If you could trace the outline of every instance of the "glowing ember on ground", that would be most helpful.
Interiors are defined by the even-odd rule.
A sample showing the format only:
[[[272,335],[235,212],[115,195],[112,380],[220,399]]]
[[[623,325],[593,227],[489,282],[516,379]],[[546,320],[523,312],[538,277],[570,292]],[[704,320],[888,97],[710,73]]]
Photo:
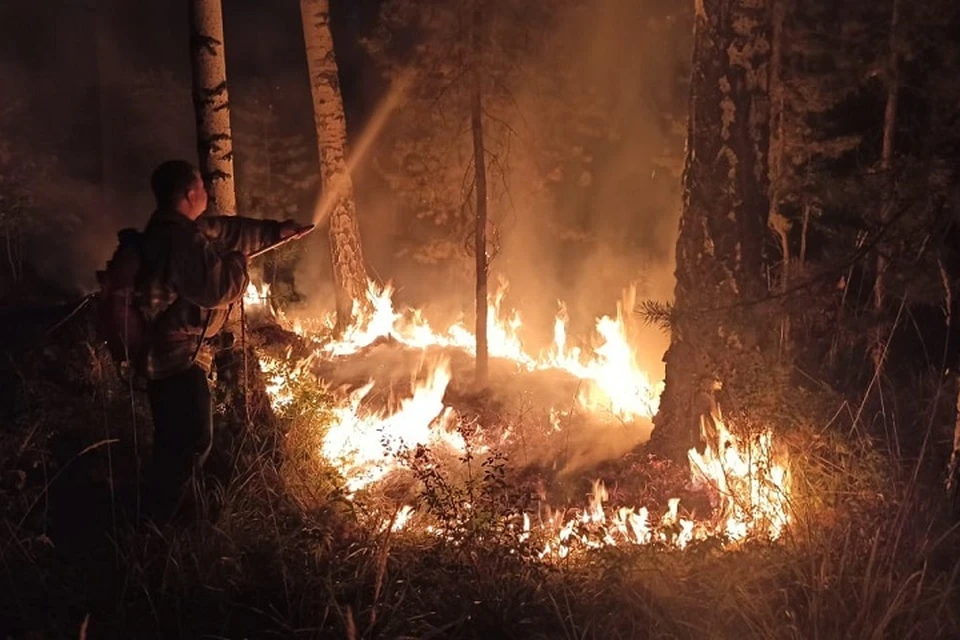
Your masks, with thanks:
[[[551,512],[534,524],[526,514],[517,539],[522,541],[536,535],[544,542],[542,557],[565,557],[576,547],[661,544],[682,549],[693,541],[719,535],[734,542],[754,537],[776,540],[789,522],[790,479],[786,464],[775,457],[769,431],[742,441],[729,432],[719,413],[701,431],[707,445],[703,453],[689,451],[693,487],[709,494],[713,512],[695,520],[681,515],[679,498],[670,499],[666,512],[657,518],[645,508],[605,506],[609,496],[602,482],[596,482],[586,509]],[[399,466],[398,454],[419,444],[463,453],[466,445],[457,428],[459,417],[442,400],[453,375],[448,356],[425,363],[412,378],[410,394],[381,408],[371,408],[367,398],[374,387],[373,381],[344,395],[333,408],[334,420],[323,440],[321,455],[339,469],[351,493],[365,488]],[[519,313],[502,308],[507,284],[503,282],[491,298],[488,318],[490,355],[512,361],[523,371],[559,369],[585,382],[576,400],[583,409],[601,415],[612,415],[622,420],[649,419],[657,412],[660,389],[638,365],[635,348],[630,342],[624,316],[632,307],[632,291],[617,307],[617,315],[597,320],[594,347],[585,349],[569,345],[566,311],[562,304],[555,320],[553,344],[536,358],[525,351],[520,335],[523,325]],[[387,336],[410,348],[442,347],[474,353],[474,337],[461,322],[436,332],[418,310],[395,311],[390,287],[369,285],[367,313],[359,314],[338,341],[316,339],[318,357],[332,359],[355,353]],[[261,364],[269,379],[269,393],[276,408],[283,408],[292,400],[286,382],[304,374],[308,367],[261,357]],[[269,289],[251,286],[245,301],[263,305]],[[393,521],[393,530],[403,529],[414,513],[405,506]],[[546,407],[554,433],[562,430],[561,415],[554,407]],[[329,319],[310,325],[332,326]],[[281,311],[277,319],[290,325]]]

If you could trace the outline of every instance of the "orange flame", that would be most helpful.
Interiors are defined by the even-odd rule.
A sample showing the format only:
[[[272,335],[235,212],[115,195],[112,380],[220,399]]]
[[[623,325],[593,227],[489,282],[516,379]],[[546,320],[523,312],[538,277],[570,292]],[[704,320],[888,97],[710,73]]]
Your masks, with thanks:
[[[492,294],[488,308],[488,336],[489,352],[492,357],[507,359],[528,370],[560,369],[588,382],[577,401],[586,409],[592,411],[605,411],[621,419],[651,418],[657,411],[662,384],[654,384],[637,363],[635,348],[629,343],[622,304],[618,304],[616,318],[602,317],[596,323],[597,337],[596,346],[586,354],[578,347],[567,346],[565,307],[561,304],[555,323],[553,345],[539,357],[530,356],[525,349],[521,335],[523,324],[519,311],[504,309],[503,304],[508,285],[502,278],[498,289]],[[440,332],[434,330],[418,310],[403,315],[394,309],[392,298],[393,290],[389,285],[382,288],[371,282],[368,286],[367,303],[368,313],[361,313],[362,305],[354,306],[354,321],[339,340],[325,344],[322,351],[333,357],[355,353],[380,338],[390,337],[412,348],[442,347],[457,348],[475,355],[475,337],[461,321]]]
[[[666,513],[653,519],[647,508],[620,507],[612,510],[604,506],[609,497],[603,482],[595,482],[587,507],[568,518],[561,512],[548,513],[539,525],[539,533],[548,535],[541,557],[566,557],[577,544],[586,548],[620,544],[664,544],[682,549],[694,541],[721,534],[734,543],[756,535],[776,541],[789,523],[790,476],[786,462],[776,459],[769,430],[742,442],[728,430],[718,411],[711,432],[702,424],[704,438],[712,437],[703,453],[689,451],[693,485],[710,493],[716,506],[711,517],[694,521],[680,514],[678,497],[669,500]],[[519,312],[503,308],[508,283],[503,280],[490,299],[488,323],[490,356],[511,360],[524,370],[561,369],[586,382],[577,399],[584,410],[612,415],[625,420],[650,418],[657,412],[662,383],[654,383],[638,363],[625,318],[634,304],[632,289],[617,306],[616,316],[597,319],[593,346],[585,349],[568,344],[568,315],[562,302],[555,320],[553,344],[537,357],[524,350],[521,334],[523,325]],[[363,405],[374,386],[373,381],[345,395],[334,409],[335,421],[325,436],[320,453],[343,473],[349,491],[357,491],[384,477],[397,465],[396,456],[403,448],[425,445],[463,451],[466,446],[456,427],[458,416],[442,400],[452,376],[449,357],[441,357],[413,376],[409,394],[391,409],[370,410]],[[461,321],[440,332],[433,329],[419,310],[395,311],[391,286],[380,287],[371,282],[368,286],[368,306],[354,305],[354,320],[337,341],[319,342],[318,356],[331,358],[354,353],[386,336],[412,348],[447,347],[474,353],[476,339]],[[269,378],[268,391],[276,408],[281,408],[291,401],[284,380],[304,372],[262,357],[262,365]],[[405,507],[396,518],[392,528],[403,529],[413,512]],[[518,539],[527,540],[535,532],[526,514]],[[251,287],[247,298],[262,300],[270,289]],[[550,408],[550,421],[554,431],[561,431],[560,413]],[[277,313],[278,320],[289,323],[281,311]]]
[[[327,433],[322,446],[322,455],[340,468],[347,480],[347,490],[356,491],[381,478],[393,468],[392,459],[405,447],[410,448],[419,445],[445,445],[461,451],[465,445],[459,433],[448,428],[454,423],[453,410],[444,406],[442,399],[451,378],[450,359],[443,357],[428,369],[425,379],[419,382],[414,379],[411,384],[411,396],[402,400],[394,413],[361,411],[360,405],[373,387],[373,383],[369,383],[351,394],[348,403],[334,409],[338,419]]]
[[[248,309],[259,309],[263,308],[270,309],[268,302],[270,297],[270,284],[264,283],[259,287],[251,280],[248,284],[246,291],[243,297],[243,302]]]

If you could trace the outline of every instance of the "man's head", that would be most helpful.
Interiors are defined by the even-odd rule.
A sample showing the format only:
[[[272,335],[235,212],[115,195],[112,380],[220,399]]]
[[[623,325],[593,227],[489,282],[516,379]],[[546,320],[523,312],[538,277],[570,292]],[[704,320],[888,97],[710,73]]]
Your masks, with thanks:
[[[189,162],[181,160],[170,160],[159,165],[154,171],[151,177],[151,187],[155,197],[158,208],[174,210],[193,220],[200,216],[207,207],[208,199],[207,193],[199,171]]]

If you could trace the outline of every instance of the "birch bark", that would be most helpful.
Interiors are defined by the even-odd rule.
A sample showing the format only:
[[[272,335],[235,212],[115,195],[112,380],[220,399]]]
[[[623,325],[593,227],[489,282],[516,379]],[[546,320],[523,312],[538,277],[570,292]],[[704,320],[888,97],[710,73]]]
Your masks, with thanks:
[[[220,214],[236,214],[236,193],[234,179],[233,148],[230,119],[221,0],[190,0],[191,34],[190,41],[193,84],[193,98],[196,114],[199,169],[208,187],[209,197],[208,211]]]
[[[301,0],[300,4],[303,30],[313,102],[323,198],[331,203],[329,219],[329,235],[336,303],[338,328],[342,329],[351,322],[355,301],[361,303],[366,300],[367,274],[364,264],[352,182],[344,160],[347,137],[346,122],[330,23],[329,0]]]

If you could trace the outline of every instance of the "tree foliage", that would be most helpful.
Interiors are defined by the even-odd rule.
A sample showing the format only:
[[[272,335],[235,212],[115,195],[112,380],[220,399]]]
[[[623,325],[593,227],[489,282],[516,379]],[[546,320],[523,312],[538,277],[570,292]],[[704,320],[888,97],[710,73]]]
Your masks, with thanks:
[[[692,10],[661,2],[565,0],[545,8],[537,4],[502,1],[484,3],[486,45],[482,57],[490,219],[488,234],[494,269],[507,273],[517,293],[535,289],[542,300],[565,299],[587,331],[601,301],[609,306],[627,280],[640,277],[642,264],[669,262],[675,236],[683,151]],[[470,64],[465,7],[453,2],[435,3],[422,12],[414,3],[396,0],[384,4],[377,31],[365,44],[390,80],[409,79],[409,89],[379,142],[374,164],[395,197],[400,225],[397,253],[406,260],[459,272],[464,282],[471,272],[473,204],[472,147],[468,125]],[[586,279],[592,282],[590,295],[579,295]]]
[[[499,225],[511,207],[512,186],[509,168],[512,146],[519,144],[514,123],[520,118],[514,92],[523,62],[537,45],[533,20],[545,18],[541,9],[515,0],[479,1],[482,5],[479,46],[475,51],[471,46],[472,4],[445,1],[424,8],[408,0],[390,0],[383,5],[377,32],[366,44],[391,79],[410,78],[405,103],[386,139],[385,150],[377,159],[377,166],[413,220],[426,221],[413,236],[425,246],[414,254],[414,258],[427,264],[454,259],[462,247],[469,253],[473,217],[470,196],[474,188],[473,145],[468,125],[475,69],[479,69],[483,84],[484,146],[487,155],[492,222],[489,234],[493,254],[498,250]]]

